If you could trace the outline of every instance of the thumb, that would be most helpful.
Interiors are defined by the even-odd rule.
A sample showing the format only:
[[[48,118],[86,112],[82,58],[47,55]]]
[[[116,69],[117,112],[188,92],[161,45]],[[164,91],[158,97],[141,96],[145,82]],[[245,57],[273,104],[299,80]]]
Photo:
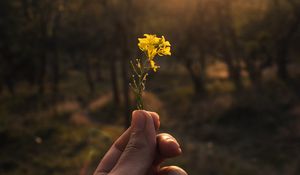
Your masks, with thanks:
[[[118,162],[111,172],[111,174],[120,174],[124,175],[128,174],[133,175],[143,175],[148,171],[151,166],[154,159],[156,143],[156,135],[154,123],[152,118],[148,112],[139,110],[140,111],[134,111],[132,117],[131,129],[131,133],[129,141],[127,145]]]

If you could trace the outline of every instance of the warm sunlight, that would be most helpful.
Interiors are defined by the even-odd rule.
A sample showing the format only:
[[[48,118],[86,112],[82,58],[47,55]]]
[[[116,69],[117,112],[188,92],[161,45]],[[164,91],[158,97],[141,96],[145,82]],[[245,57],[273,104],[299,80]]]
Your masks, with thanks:
[[[300,33],[300,0],[0,0],[0,174],[11,175],[125,175],[165,175],[169,174],[188,175],[299,175],[300,154],[299,150],[300,130],[300,53],[299,49]]]

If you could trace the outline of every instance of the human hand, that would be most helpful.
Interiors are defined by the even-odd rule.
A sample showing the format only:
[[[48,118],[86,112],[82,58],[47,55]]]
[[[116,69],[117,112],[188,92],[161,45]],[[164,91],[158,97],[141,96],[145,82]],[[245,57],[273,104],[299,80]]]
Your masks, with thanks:
[[[159,128],[160,123],[158,114],[141,110],[133,111],[131,125],[114,143],[102,159],[93,175],[188,175],[185,171],[178,167],[174,166],[169,166],[160,168],[160,164],[167,158],[175,157],[181,154],[181,150],[179,145],[175,138],[166,133],[158,134],[156,133]]]

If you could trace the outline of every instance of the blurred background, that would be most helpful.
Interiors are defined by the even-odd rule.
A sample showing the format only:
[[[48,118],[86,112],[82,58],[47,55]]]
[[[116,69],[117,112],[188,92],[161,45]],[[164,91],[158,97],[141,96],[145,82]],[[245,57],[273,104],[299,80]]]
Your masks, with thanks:
[[[142,56],[137,46],[137,38],[146,33],[163,35],[172,43],[172,56],[157,58],[161,69],[149,76],[144,97],[147,110],[155,111],[160,114],[163,132],[168,132],[177,137],[182,146],[183,155],[166,163],[183,167],[192,175],[300,175],[300,169],[300,50],[300,0],[136,0],[0,0],[0,174],[13,175],[57,175],[92,174],[102,156],[114,140],[129,125],[131,112],[135,109],[134,98],[128,86],[130,74],[129,61]]]

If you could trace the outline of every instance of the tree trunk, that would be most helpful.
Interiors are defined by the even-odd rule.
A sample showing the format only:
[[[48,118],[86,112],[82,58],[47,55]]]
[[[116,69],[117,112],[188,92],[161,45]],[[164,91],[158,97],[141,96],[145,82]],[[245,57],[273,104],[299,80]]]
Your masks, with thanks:
[[[88,54],[84,54],[84,71],[87,82],[89,89],[91,95],[93,95],[95,91],[95,87],[91,71],[90,61],[89,58],[90,60],[89,56],[86,55]]]
[[[224,56],[224,60],[228,67],[229,74],[230,78],[233,82],[237,90],[239,90],[243,89],[243,86],[241,77],[241,73],[240,60],[239,58],[241,54],[240,53],[239,41],[238,41],[236,29],[234,28],[234,24],[232,15],[231,2],[230,0],[225,0],[227,1],[220,1],[219,7],[218,7],[217,11],[219,23],[219,30],[222,37],[222,51]]]
[[[115,59],[111,59],[110,62],[110,71],[112,90],[114,102],[115,109],[119,109],[118,108],[120,105],[120,97],[118,81],[116,65],[116,61]]]
[[[198,95],[203,95],[205,91],[203,80],[204,79],[200,76],[202,75],[197,75],[197,73],[193,70],[192,65],[192,61],[188,60],[190,61],[185,62],[187,63],[185,64],[190,76],[193,83],[194,89],[195,94]]]
[[[279,78],[283,81],[285,82],[288,81],[289,78],[287,66],[288,63],[287,58],[288,49],[287,46],[283,45],[282,46],[278,48],[276,59],[277,67],[277,74],[278,78]]]
[[[260,67],[255,65],[255,62],[250,59],[253,59],[253,57],[249,58],[247,58],[245,62],[246,63],[246,67],[249,74],[249,77],[251,81],[253,86],[257,88],[260,88],[261,86],[262,73]]]
[[[123,89],[124,107],[125,124],[125,128],[128,128],[130,126],[131,110],[130,100],[129,91],[129,87],[128,70],[128,65],[127,58],[129,58],[130,54],[129,55],[129,50],[125,49],[125,53],[123,58],[122,59],[122,66],[121,71],[122,71]]]
[[[6,77],[5,82],[6,85],[11,95],[14,96],[15,94],[15,85],[14,80],[13,82],[14,77]]]
[[[6,63],[4,64],[6,65],[8,69],[5,69],[3,80],[3,84],[7,87],[11,95],[14,96],[15,94],[15,87],[17,79],[17,74],[16,66],[15,66],[13,61],[14,57],[14,55],[6,45],[2,51],[3,53],[3,59],[4,59]]]
[[[229,71],[230,77],[232,80],[236,88],[236,90],[241,91],[239,90],[243,89],[243,87],[241,79],[241,72],[239,66],[236,67],[231,65],[229,67]]]
[[[227,64],[229,75],[229,77],[233,82],[235,86],[238,91],[243,89],[243,86],[241,76],[241,68],[239,63],[238,62],[236,63],[233,62],[234,58],[230,55],[233,55],[227,52],[229,51],[224,51],[225,63]]]
[[[96,81],[99,82],[100,82],[104,79],[102,73],[101,64],[100,60],[98,61],[97,62],[95,66],[96,66]]]
[[[59,82],[60,78],[59,75],[60,77],[59,73],[60,75],[59,68],[59,60],[57,50],[55,54],[53,57],[52,69],[53,73],[52,82],[52,89],[51,87],[52,91],[53,103],[54,103],[58,100],[59,92]]]
[[[44,53],[41,54],[40,61],[39,69],[38,80],[38,93],[41,95],[43,95],[45,90],[45,83],[46,67],[47,63],[46,59],[46,55],[45,51],[41,51]]]
[[[52,67],[53,71],[53,77],[52,90],[54,103],[58,100],[59,94],[59,86],[60,76],[59,57],[59,50],[60,52],[59,45],[59,40],[60,24],[61,19],[62,11],[58,10],[56,16],[55,14],[54,22],[52,30],[53,30],[53,35],[50,40],[53,45],[54,50],[53,63]]]
[[[2,94],[3,90],[2,80],[1,82],[0,80],[0,96]]]
[[[288,64],[288,60],[287,60],[289,49],[293,36],[296,34],[300,27],[300,13],[299,9],[300,5],[296,3],[293,1],[289,1],[293,8],[294,12],[295,20],[293,21],[288,29],[287,33],[282,38],[278,40],[277,45],[278,45],[277,50],[276,60],[277,66],[277,74],[280,79],[286,82],[288,82],[289,78],[290,78],[288,72],[287,66]]]

